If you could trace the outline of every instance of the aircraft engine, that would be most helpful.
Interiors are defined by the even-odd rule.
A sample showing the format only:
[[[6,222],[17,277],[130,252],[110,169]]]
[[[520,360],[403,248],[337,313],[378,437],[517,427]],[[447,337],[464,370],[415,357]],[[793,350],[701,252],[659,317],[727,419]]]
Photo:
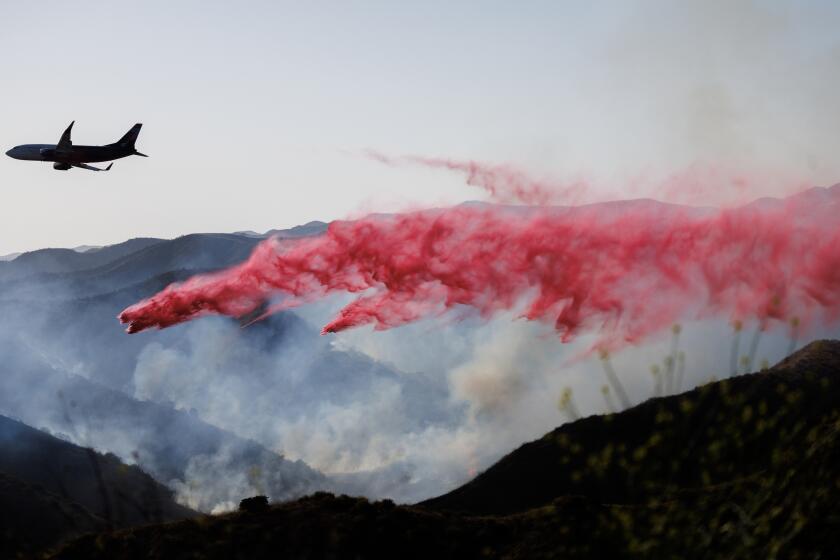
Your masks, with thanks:
[[[69,170],[71,167],[71,165],[66,163],[61,163],[57,162],[53,164],[53,168],[56,170]]]

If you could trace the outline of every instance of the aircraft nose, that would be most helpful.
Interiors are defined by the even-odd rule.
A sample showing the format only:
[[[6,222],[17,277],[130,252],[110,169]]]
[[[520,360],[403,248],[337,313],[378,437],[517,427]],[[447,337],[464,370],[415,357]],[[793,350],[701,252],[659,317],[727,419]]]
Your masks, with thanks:
[[[16,156],[14,156],[15,148],[13,148],[5,152],[6,155],[13,158]]]

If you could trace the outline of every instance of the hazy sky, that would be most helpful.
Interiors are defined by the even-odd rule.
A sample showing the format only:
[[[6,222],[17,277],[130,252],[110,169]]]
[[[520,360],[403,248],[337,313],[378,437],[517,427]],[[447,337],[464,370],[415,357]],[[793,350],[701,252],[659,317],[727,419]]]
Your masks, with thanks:
[[[196,231],[264,230],[378,210],[479,199],[483,195],[443,172],[408,167],[389,168],[355,155],[362,150],[513,162],[537,173],[561,177],[586,176],[620,183],[640,174],[668,174],[694,164],[718,165],[826,184],[840,182],[840,2],[639,1],[589,2],[529,1],[212,2],[208,1],[78,2],[0,0],[0,153],[20,143],[54,143],[72,119],[75,143],[97,144],[115,141],[135,122],[145,123],[137,147],[152,157],[118,160],[110,173],[54,171],[49,164],[0,159],[0,254],[42,247],[113,243],[135,236],[169,237]]]

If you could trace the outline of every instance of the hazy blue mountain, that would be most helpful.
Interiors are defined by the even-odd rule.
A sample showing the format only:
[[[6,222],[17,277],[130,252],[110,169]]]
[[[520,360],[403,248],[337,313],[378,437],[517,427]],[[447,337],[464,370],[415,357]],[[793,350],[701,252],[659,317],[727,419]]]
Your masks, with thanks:
[[[94,248],[84,251],[79,251],[75,249],[42,249],[20,254],[12,260],[7,262],[0,262],[0,280],[12,278],[21,278],[35,274],[52,273],[64,273],[96,267],[155,244],[164,240],[152,238],[135,238],[122,243],[100,248]]]

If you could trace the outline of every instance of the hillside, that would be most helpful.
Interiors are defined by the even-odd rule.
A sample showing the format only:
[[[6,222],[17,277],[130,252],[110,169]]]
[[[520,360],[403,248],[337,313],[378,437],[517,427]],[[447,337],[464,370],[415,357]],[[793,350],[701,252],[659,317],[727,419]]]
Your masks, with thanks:
[[[4,416],[0,416],[0,471],[31,485],[35,485],[70,502],[79,504],[92,514],[116,527],[184,518],[194,516],[195,512],[174,502],[172,492],[136,466],[127,465],[111,454],[104,455],[93,450],[75,445]]]
[[[95,516],[78,504],[49,491],[38,485],[29,484],[13,476],[0,472],[0,558],[8,559],[29,557],[69,539],[87,533],[105,530],[108,524],[102,519]]]
[[[840,341],[815,342],[767,371],[708,384],[680,395],[650,400],[623,413],[587,418],[556,429],[539,440],[521,446],[464,487],[413,507],[321,494],[254,513],[243,512],[80,538],[61,550],[54,558],[265,558],[283,556],[315,558],[395,557],[412,558],[460,558],[731,557],[818,557],[833,551],[840,533],[840,519],[834,514],[840,493],[836,481],[840,455]]]
[[[0,558],[24,557],[41,552],[72,537],[113,527],[122,528],[151,523],[195,517],[198,513],[176,503],[172,492],[136,466],[127,465],[111,454],[101,454],[91,449],[78,446],[0,415]]]
[[[535,442],[527,443],[464,486],[445,495],[425,502],[425,507],[463,511],[475,514],[508,513],[545,505],[556,496],[584,495],[605,503],[631,504],[645,501],[651,496],[723,484],[738,478],[752,476],[772,466],[784,450],[796,447],[803,436],[840,412],[840,341],[823,341],[812,344],[769,370],[701,386],[679,396],[652,399],[619,414],[591,417],[560,427]],[[492,489],[516,487],[516,492],[502,493]]]

